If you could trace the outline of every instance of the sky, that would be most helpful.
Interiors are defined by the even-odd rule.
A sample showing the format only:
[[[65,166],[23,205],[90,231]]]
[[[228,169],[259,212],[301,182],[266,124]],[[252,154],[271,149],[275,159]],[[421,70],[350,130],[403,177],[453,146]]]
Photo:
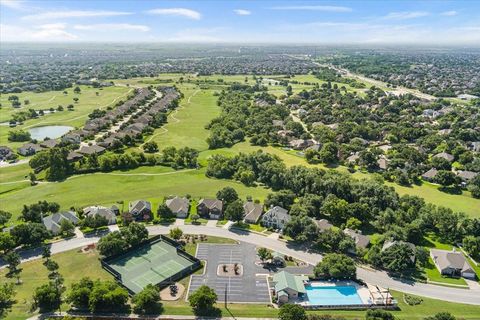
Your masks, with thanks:
[[[332,44],[421,44],[480,46],[480,1],[297,1],[220,1],[198,1],[112,0],[108,1],[88,0],[76,1],[0,0],[0,42],[127,42],[228,43],[293,43]]]

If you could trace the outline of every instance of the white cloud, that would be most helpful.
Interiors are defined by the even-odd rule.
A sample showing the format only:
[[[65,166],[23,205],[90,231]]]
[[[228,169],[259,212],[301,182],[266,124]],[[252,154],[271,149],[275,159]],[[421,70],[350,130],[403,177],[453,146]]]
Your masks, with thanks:
[[[451,10],[452,11],[447,11],[440,13],[440,15],[445,16],[455,16],[459,13],[457,11]]]
[[[297,10],[314,11],[335,12],[353,12],[352,8],[348,7],[340,6],[333,6],[313,5],[307,5],[303,6],[280,6],[272,7],[269,9],[276,10]]]
[[[75,35],[66,31],[66,24],[60,23],[54,23],[50,24],[45,24],[36,26],[29,28],[12,25],[6,25],[4,24],[0,25],[0,36],[2,41],[21,42],[46,42],[65,41],[69,41],[78,39],[78,36]]]
[[[98,24],[80,25],[76,25],[72,27],[76,30],[101,32],[110,31],[134,31],[145,32],[150,31],[150,27],[144,25],[140,25],[124,23],[120,23],[116,24]]]
[[[70,10],[66,11],[48,11],[30,15],[23,16],[21,19],[24,20],[45,20],[49,19],[70,18],[95,17],[105,17],[118,16],[131,15],[131,12],[110,11],[100,10],[91,11],[77,10]]]
[[[211,43],[212,42],[224,42],[224,39],[218,36],[219,32],[225,28],[216,27],[218,28],[193,28],[181,30],[175,33],[173,36],[166,39],[162,39],[163,41],[172,42],[185,42],[190,43],[207,42]]]
[[[148,14],[161,15],[180,16],[185,17],[196,20],[200,20],[201,18],[201,13],[198,12],[190,9],[184,8],[159,8],[155,9],[152,9],[147,11]]]
[[[401,12],[392,12],[387,15],[383,17],[383,19],[390,20],[404,20],[417,18],[427,16],[431,13],[423,11],[422,11],[405,11]]]
[[[234,9],[236,10],[232,10],[238,15],[244,16],[248,15],[251,15],[251,11],[243,9]]]
[[[0,5],[3,6],[13,9],[15,9],[19,10],[24,8],[24,5],[25,1],[19,0],[0,0]]]

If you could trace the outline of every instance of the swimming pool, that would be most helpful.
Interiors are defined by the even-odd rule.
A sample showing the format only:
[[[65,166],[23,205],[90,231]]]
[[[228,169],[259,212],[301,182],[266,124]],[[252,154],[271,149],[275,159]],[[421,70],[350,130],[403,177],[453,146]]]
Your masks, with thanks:
[[[352,286],[313,286],[307,285],[305,287],[308,299],[309,305],[359,305],[363,304],[363,303],[359,295],[358,295],[356,287]]]

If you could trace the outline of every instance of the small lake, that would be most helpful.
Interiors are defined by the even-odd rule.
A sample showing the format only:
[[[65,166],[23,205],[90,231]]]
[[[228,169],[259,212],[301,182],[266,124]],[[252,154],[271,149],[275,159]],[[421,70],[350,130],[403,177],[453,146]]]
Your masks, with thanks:
[[[40,127],[35,127],[28,130],[31,135],[31,139],[35,139],[40,141],[43,140],[47,137],[53,139],[59,138],[60,137],[75,128],[68,126],[42,126]]]

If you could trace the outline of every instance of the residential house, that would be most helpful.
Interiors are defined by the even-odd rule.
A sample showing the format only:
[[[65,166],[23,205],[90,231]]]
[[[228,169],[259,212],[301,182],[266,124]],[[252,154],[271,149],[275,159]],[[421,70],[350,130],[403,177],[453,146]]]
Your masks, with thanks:
[[[68,133],[63,136],[62,137],[62,142],[73,144],[78,144],[80,143],[82,139],[82,135],[79,133],[71,132],[69,133]]]
[[[73,211],[67,211],[69,212],[55,213],[53,214],[42,218],[42,221],[44,225],[48,231],[52,232],[53,235],[58,235],[61,231],[61,225],[63,220],[65,220],[69,221],[74,225],[78,224],[79,220],[79,219]]]
[[[442,158],[450,162],[453,162],[454,160],[454,156],[450,154],[445,152],[440,152],[442,153],[439,153],[433,156],[433,157]]]
[[[294,139],[289,142],[289,146],[294,149],[297,150],[303,150],[315,144],[313,140],[309,139]]]
[[[15,159],[16,157],[12,149],[6,146],[0,146],[0,161],[11,160]]]
[[[184,197],[182,198],[175,196],[174,198],[168,199],[164,202],[170,210],[178,217],[176,218],[185,218],[188,216],[190,205],[190,203],[188,199]]]
[[[271,208],[263,215],[262,219],[262,223],[265,227],[282,230],[287,222],[290,221],[291,217],[286,209],[283,208],[278,206],[276,206]]]
[[[101,206],[88,206],[90,207],[85,207],[83,210],[84,215],[93,217],[97,216],[101,216],[107,219],[109,225],[114,224],[116,224],[116,215],[114,211],[110,208],[105,207]]]
[[[436,249],[430,249],[430,255],[435,265],[441,274],[454,277],[462,277],[470,279],[475,279],[476,275],[474,269],[470,265],[464,256],[461,252]]]
[[[390,161],[386,158],[384,156],[380,156],[380,157],[377,161],[378,167],[382,170],[386,170],[388,168]]]
[[[412,251],[413,253],[410,257],[410,258],[413,264],[414,263],[416,258],[415,256],[416,254],[416,248],[414,244],[408,242],[392,240],[388,240],[384,242],[384,243],[381,250],[383,252],[388,249],[392,247],[397,245],[404,244],[408,246]]]
[[[84,157],[83,156],[83,155],[74,151],[70,151],[67,156],[67,161],[69,161],[74,162],[79,160]]]
[[[467,183],[476,177],[478,174],[477,172],[467,171],[459,171],[458,170],[457,175],[462,181]]]
[[[96,145],[93,145],[89,146],[82,146],[77,152],[85,155],[100,154],[104,153],[106,149],[100,146]]]
[[[359,154],[360,153],[356,152],[352,155],[351,155],[346,159],[348,163],[355,163],[359,160],[360,156],[359,158]]]
[[[45,140],[41,142],[40,141],[40,146],[44,148],[51,148],[55,147],[59,145],[59,142],[57,140],[53,139],[47,139],[49,140]]]
[[[354,239],[356,248],[359,248],[366,249],[370,243],[370,240],[368,236],[362,234],[361,231],[356,231],[352,229],[346,227],[343,231],[344,233]],[[350,252],[354,254],[354,251]]]
[[[330,229],[334,226],[326,219],[322,219],[318,220],[314,220],[315,225],[316,224],[319,231],[322,232],[326,230]]]
[[[148,201],[142,200],[137,200],[129,203],[129,212],[136,221],[146,220],[150,220],[152,216],[151,205],[152,204]]]
[[[431,168],[431,169],[427,171],[421,176],[423,180],[433,182],[435,178],[438,173],[438,170],[435,168]]]
[[[38,152],[44,149],[40,146],[41,145],[31,143],[27,143],[25,144],[19,148],[17,150],[18,153],[23,156],[28,156],[33,155]]]
[[[203,217],[207,217],[211,219],[220,219],[223,214],[223,202],[222,200],[214,199],[201,199],[198,204],[197,207],[197,213]]]
[[[259,203],[256,203],[252,201],[248,201],[243,205],[244,211],[244,222],[247,223],[256,224],[260,218],[263,212],[263,205]]]
[[[275,296],[279,305],[286,303],[290,301],[293,302],[298,299],[306,295],[305,283],[309,279],[305,276],[301,276],[293,275],[285,271],[277,273],[273,276],[273,282],[274,286]]]

